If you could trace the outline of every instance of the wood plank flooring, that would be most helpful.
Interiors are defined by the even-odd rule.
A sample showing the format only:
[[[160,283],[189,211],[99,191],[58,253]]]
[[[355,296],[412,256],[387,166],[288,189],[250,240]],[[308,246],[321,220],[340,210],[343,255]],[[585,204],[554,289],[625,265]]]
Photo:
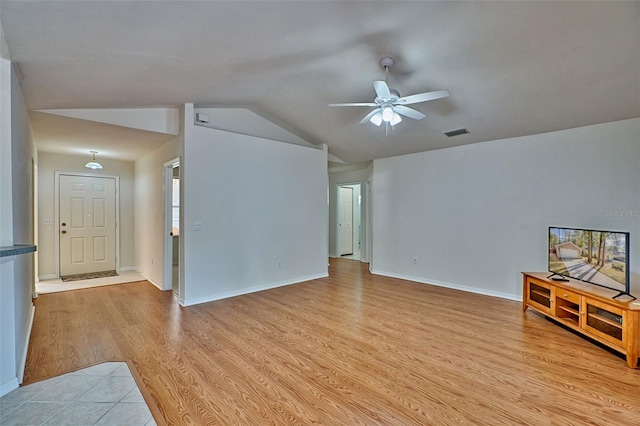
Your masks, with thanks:
[[[534,312],[522,313],[520,303],[368,274],[365,264],[345,259],[331,259],[330,277],[186,308],[180,307],[170,292],[162,292],[147,282],[142,282],[43,295],[36,299],[36,311],[25,374],[25,384],[104,361],[130,359],[169,425],[263,425],[267,424],[386,425],[484,424],[577,425],[640,425],[640,369],[629,369],[621,358],[548,321]]]

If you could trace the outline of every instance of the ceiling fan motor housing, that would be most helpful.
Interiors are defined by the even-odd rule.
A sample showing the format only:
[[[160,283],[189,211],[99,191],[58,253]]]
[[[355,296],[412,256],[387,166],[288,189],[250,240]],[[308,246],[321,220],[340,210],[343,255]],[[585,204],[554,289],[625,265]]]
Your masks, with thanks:
[[[381,105],[385,103],[391,102],[391,103],[395,102],[401,97],[399,92],[395,89],[393,89],[389,88],[389,93],[390,91],[391,96],[390,98],[386,98],[376,97],[374,100],[375,103],[377,103]]]

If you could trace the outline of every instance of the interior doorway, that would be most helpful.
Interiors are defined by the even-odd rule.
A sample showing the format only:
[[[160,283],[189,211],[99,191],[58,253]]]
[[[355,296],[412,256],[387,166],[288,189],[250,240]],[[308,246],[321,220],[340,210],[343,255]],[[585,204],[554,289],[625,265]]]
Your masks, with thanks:
[[[361,260],[362,252],[362,227],[361,220],[362,212],[361,207],[362,203],[361,184],[355,183],[353,184],[339,184],[337,198],[338,198],[337,243],[337,252],[340,257],[357,260]]]
[[[163,290],[170,290],[179,297],[180,293],[180,246],[181,232],[180,219],[181,215],[180,188],[180,160],[177,158],[164,164],[165,194],[165,248],[164,277]]]

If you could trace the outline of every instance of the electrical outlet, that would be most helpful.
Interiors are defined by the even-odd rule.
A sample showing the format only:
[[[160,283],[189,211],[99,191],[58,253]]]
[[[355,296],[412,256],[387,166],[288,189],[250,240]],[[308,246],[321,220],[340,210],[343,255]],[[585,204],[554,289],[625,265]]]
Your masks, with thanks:
[[[418,264],[418,259],[417,257],[413,257],[413,264]]]
[[[193,222],[193,231],[202,231],[202,223],[200,222]]]

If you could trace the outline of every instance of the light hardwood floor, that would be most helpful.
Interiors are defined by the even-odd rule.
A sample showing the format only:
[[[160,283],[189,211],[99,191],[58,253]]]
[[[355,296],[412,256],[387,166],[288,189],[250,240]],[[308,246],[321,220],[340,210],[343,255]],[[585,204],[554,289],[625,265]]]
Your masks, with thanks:
[[[130,359],[168,424],[220,425],[305,424],[350,425],[513,424],[572,424],[631,425],[640,423],[640,370],[629,369],[621,358],[557,326],[532,311],[522,313],[520,303],[368,274],[365,263],[331,258],[331,277],[181,309],[171,292],[163,292],[145,282],[42,295],[38,299],[25,376],[25,384],[103,361]]]

